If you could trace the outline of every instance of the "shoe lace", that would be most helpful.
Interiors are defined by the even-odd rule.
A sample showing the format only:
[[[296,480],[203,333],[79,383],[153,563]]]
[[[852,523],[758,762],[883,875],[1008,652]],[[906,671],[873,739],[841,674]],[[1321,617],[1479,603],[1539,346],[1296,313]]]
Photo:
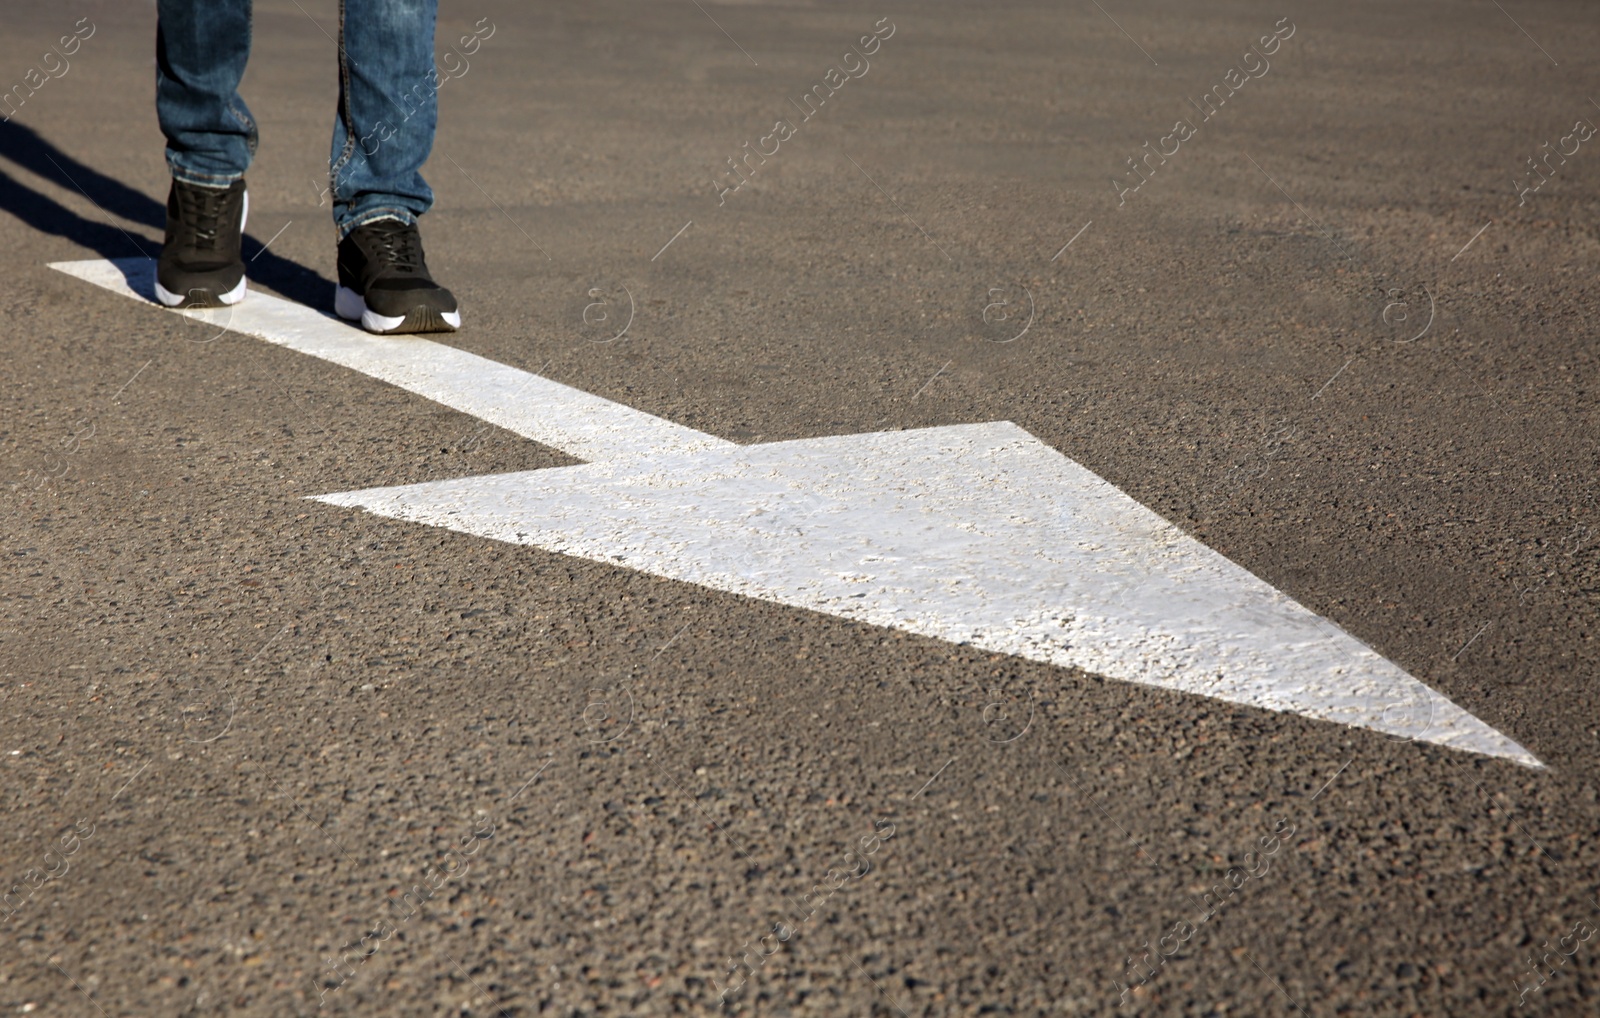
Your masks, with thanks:
[[[398,273],[415,273],[420,270],[424,258],[419,233],[415,227],[395,220],[381,220],[369,225],[369,237],[375,259],[383,265],[383,274]]]
[[[199,250],[214,250],[218,245],[222,230],[224,213],[231,193],[215,189],[194,187],[178,191],[180,211],[183,221],[191,232],[193,247]]]

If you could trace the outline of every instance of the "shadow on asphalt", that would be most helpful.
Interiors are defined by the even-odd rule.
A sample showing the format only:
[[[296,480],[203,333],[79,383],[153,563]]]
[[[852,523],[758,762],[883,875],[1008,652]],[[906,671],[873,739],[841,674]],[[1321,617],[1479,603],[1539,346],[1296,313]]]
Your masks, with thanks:
[[[81,193],[104,212],[165,232],[165,204],[79,161],[27,126],[5,121],[0,124],[0,156],[44,178]],[[154,259],[161,245],[133,236],[116,225],[89,220],[0,170],[0,208],[38,231],[60,236],[91,249],[109,260],[139,255]],[[266,286],[292,300],[320,310],[329,310],[335,284],[314,270],[265,249],[259,240],[246,233],[242,249],[252,283]]]

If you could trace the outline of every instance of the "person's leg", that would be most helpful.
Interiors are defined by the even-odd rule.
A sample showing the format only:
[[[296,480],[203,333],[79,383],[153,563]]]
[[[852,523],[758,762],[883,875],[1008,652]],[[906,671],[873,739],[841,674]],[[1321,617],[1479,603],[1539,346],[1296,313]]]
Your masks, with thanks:
[[[411,224],[432,205],[433,196],[420,171],[431,150],[437,119],[437,77],[433,52],[437,0],[340,0],[339,102],[330,161],[334,219],[341,241],[354,227],[386,217]]]
[[[166,160],[174,179],[200,186],[223,188],[243,177],[257,148],[257,127],[237,89],[244,72],[250,49],[251,0],[158,0],[157,49],[157,110],[160,127],[167,140]]]
[[[338,286],[335,299],[335,313],[379,334],[448,331],[459,327],[460,315],[454,295],[433,281],[427,267],[416,222],[431,206],[433,195],[419,171],[431,151],[437,116],[438,74],[432,61],[437,0],[341,0],[339,53],[340,91],[330,164],[330,185],[338,240]]]
[[[214,306],[232,304],[243,298],[246,288],[240,242],[249,204],[243,178],[257,146],[256,125],[237,90],[250,52],[251,0],[158,0],[157,51],[157,109],[159,125],[167,141],[166,158],[173,180],[168,196],[166,237],[157,267],[156,296],[166,306]]]

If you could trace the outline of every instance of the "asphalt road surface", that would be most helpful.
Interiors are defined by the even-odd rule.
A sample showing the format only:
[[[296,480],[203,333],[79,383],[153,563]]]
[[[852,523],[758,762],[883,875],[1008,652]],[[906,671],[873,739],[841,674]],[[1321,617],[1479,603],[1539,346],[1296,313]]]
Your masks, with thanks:
[[[739,446],[1008,420],[1373,649],[1536,757],[1542,767],[1066,667],[601,561],[312,500],[317,495],[575,465],[585,458],[335,363],[116,295],[48,265],[156,254],[167,183],[153,107],[153,3],[5,4],[0,86],[18,86],[61,36],[93,29],[0,128],[0,479],[5,485],[1,627],[0,1013],[50,1015],[1591,1015],[1600,1011],[1600,823],[1594,301],[1600,257],[1600,22],[1592,5],[1548,0],[1260,5],[1240,2],[898,3],[446,0],[440,17],[441,127],[427,173],[439,197],[423,224],[432,268],[462,299],[466,327],[441,342]],[[323,188],[335,90],[333,0],[259,0],[246,95],[261,123],[247,250],[256,294],[331,308],[333,235]]]

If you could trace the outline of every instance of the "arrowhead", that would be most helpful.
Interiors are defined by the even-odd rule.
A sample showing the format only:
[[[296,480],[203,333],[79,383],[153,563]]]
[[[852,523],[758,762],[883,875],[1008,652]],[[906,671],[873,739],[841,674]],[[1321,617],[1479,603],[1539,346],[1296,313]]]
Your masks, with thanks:
[[[320,501],[648,572],[660,576],[1124,680],[1365,728],[1541,767],[1527,750],[1450,702],[1353,637],[1173,526],[1108,483],[1008,422],[674,453],[561,468],[325,495]]]

